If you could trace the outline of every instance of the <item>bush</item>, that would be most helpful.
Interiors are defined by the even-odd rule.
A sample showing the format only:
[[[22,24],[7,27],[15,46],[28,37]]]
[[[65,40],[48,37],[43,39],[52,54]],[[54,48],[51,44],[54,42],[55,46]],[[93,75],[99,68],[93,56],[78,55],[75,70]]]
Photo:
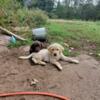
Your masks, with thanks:
[[[23,26],[28,25],[32,27],[38,27],[42,25],[46,24],[47,18],[47,17],[43,11],[39,10],[33,10],[23,9],[19,9],[17,12],[17,17],[16,15],[18,22],[18,24],[19,22],[21,26],[25,25]]]
[[[46,14],[44,14],[46,13],[40,10],[36,10],[35,12],[34,10],[33,19],[33,24],[34,22],[36,26],[40,26],[46,24],[48,18]]]
[[[2,9],[6,11],[10,10],[14,10],[13,11],[19,8],[21,8],[21,4],[15,0],[0,0],[0,9]]]
[[[0,22],[1,26],[3,24],[10,24],[12,26],[27,26],[27,25],[31,27],[38,27],[42,25],[46,24],[47,18],[46,14],[42,11],[40,10],[29,10],[25,8],[21,9],[16,10],[18,11],[14,11],[12,12],[13,11],[8,11],[4,17],[3,15]]]
[[[50,17],[49,18],[53,19],[57,19],[59,17],[53,12],[49,13],[46,14]]]
[[[5,26],[3,27],[8,26],[8,27],[13,26],[27,26],[27,25],[31,27],[38,27],[46,23],[47,19],[47,16],[45,12],[38,9],[30,9],[30,10],[26,8],[23,8],[17,0],[0,0],[0,25]]]

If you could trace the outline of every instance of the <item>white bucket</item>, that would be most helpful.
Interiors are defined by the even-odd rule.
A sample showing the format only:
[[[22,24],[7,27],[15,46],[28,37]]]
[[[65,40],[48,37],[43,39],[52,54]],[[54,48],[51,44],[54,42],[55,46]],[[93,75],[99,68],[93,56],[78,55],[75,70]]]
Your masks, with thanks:
[[[44,28],[35,28],[37,29],[32,29],[32,32],[34,33],[32,33],[35,38],[46,38],[46,29]]]

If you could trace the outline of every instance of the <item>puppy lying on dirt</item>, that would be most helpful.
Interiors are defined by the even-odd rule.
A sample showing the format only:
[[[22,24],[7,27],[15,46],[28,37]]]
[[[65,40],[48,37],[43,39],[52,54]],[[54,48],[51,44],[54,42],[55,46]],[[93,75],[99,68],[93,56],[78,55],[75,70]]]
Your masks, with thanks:
[[[18,58],[23,59],[30,59],[28,58],[32,57],[32,60],[35,64],[46,65],[46,62],[48,62],[54,65],[60,70],[62,70],[62,68],[61,64],[57,61],[61,60],[69,62],[76,63],[76,64],[80,62],[79,61],[69,57],[64,56],[63,51],[64,51],[64,47],[57,43],[53,43],[55,44],[51,44],[50,47],[49,45],[47,49],[43,49],[41,50],[37,53],[33,53],[27,56],[21,56]]]
[[[31,53],[35,52],[39,52],[41,49],[46,48],[46,44],[42,42],[38,41],[35,41],[30,47],[29,53],[31,54]]]

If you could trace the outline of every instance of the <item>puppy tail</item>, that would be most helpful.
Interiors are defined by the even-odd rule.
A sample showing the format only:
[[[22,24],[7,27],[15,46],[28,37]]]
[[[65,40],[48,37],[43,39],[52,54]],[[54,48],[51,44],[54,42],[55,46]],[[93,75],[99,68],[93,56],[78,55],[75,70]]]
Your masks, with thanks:
[[[28,59],[32,57],[33,53],[29,54],[31,55],[25,56],[20,56],[19,59]]]

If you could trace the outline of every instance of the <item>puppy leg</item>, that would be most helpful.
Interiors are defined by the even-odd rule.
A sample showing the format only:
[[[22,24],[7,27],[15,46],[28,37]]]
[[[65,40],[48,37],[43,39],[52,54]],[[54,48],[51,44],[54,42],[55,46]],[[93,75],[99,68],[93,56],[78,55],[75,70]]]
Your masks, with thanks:
[[[62,67],[60,63],[56,61],[54,62],[50,62],[57,67],[61,72],[62,68]]]
[[[68,57],[67,57],[62,54],[61,56],[61,60],[62,60],[73,63],[78,64],[80,62],[78,60]]]
[[[45,66],[46,64],[46,63],[42,61],[38,61],[38,64]]]
[[[34,58],[32,58],[32,61],[36,64],[38,64],[38,61]]]
[[[32,58],[32,60],[35,64],[44,65],[42,66],[46,65],[46,63],[40,60],[38,60],[34,58]]]

